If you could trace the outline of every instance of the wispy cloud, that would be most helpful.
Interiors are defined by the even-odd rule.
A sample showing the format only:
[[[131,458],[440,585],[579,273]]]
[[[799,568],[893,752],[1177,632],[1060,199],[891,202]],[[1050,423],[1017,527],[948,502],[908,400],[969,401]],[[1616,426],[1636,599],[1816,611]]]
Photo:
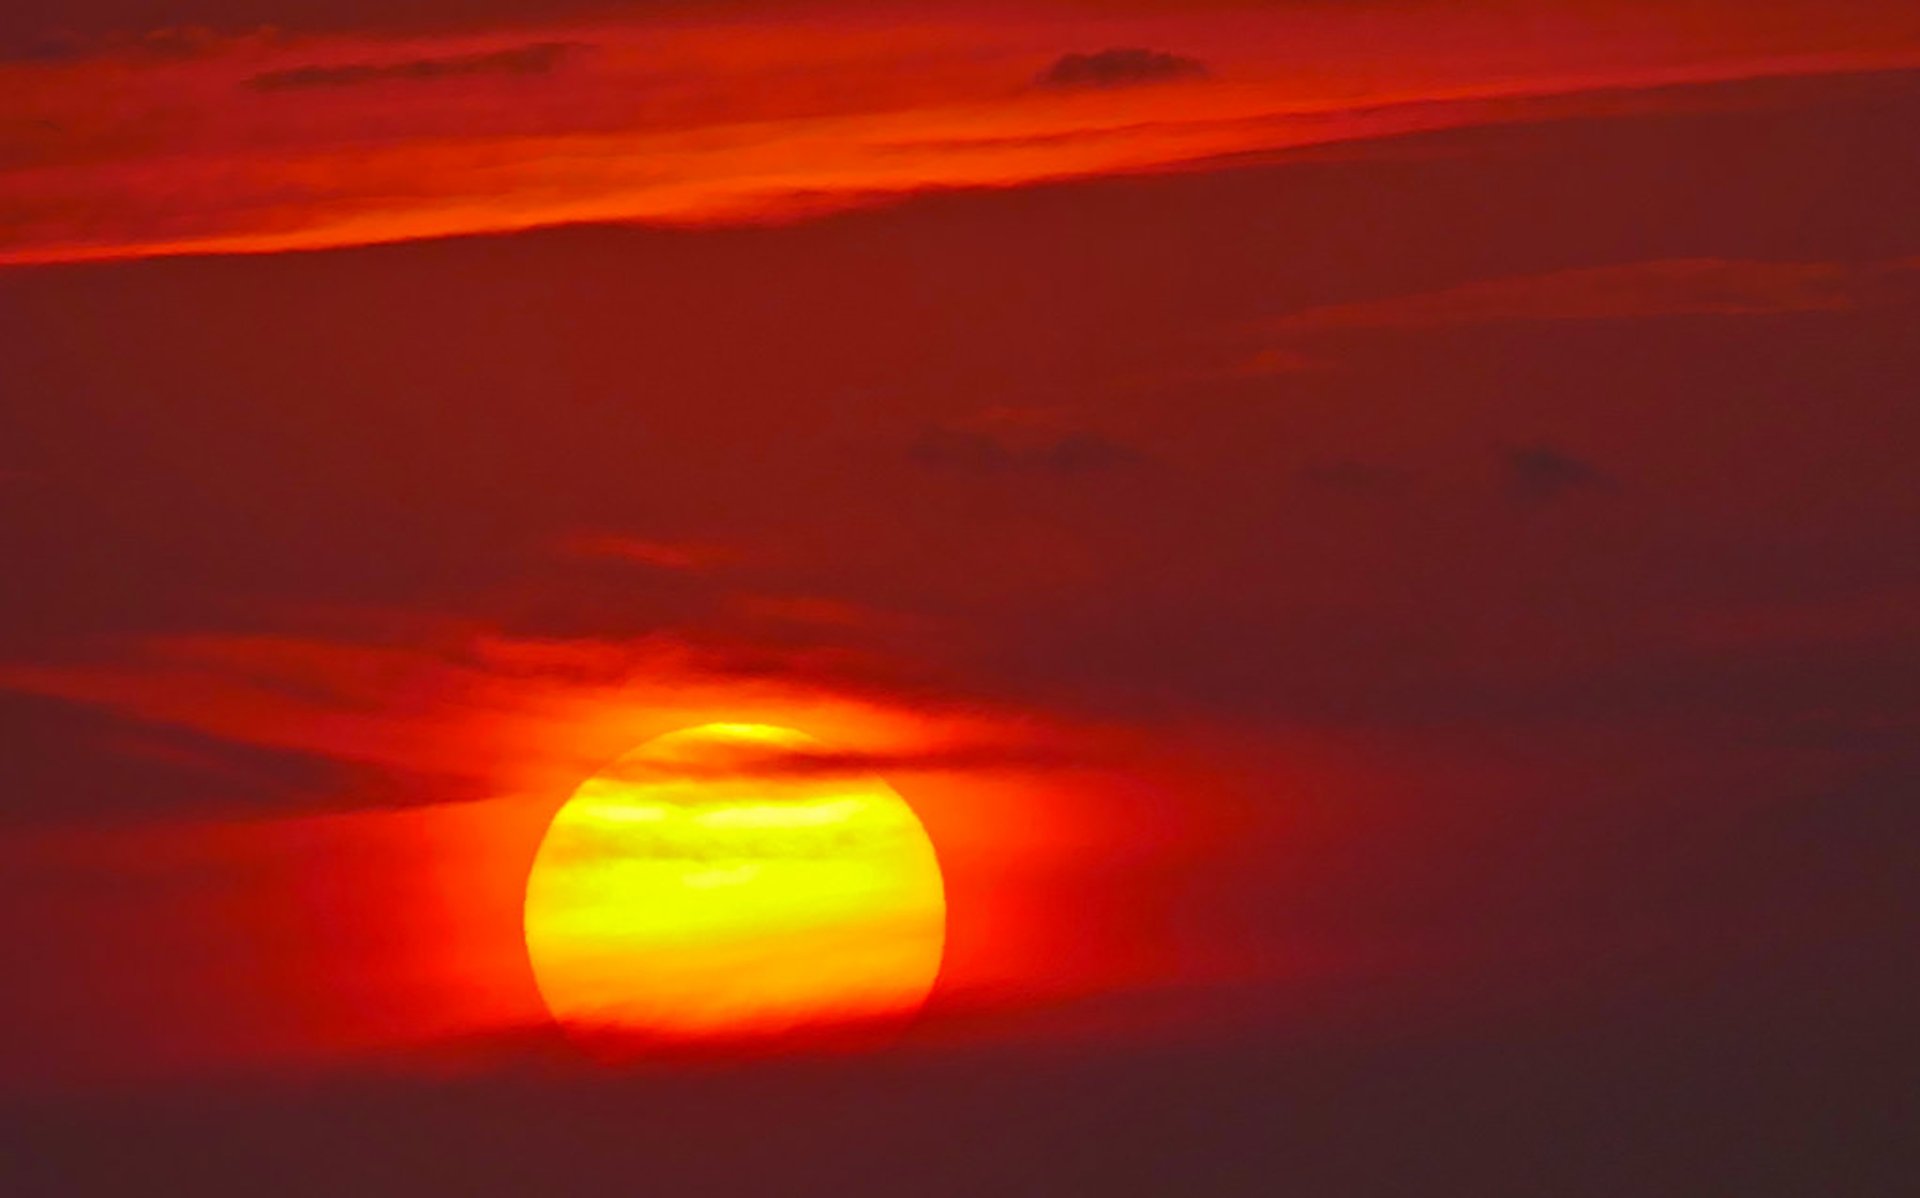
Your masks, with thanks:
[[[1019,473],[1058,475],[1086,474],[1134,464],[1144,459],[1141,451],[1094,428],[1077,423],[1061,413],[1041,408],[993,408],[967,419],[934,425],[924,430],[910,448],[913,460],[930,468],[979,475]]]
[[[261,92],[343,87],[394,82],[425,83],[482,76],[529,76],[550,74],[584,47],[580,43],[556,41],[478,52],[386,62],[360,62],[306,65],[265,72],[247,78],[245,85]]]
[[[760,643],[744,647],[724,630],[668,630],[637,638],[538,638],[443,621],[424,645],[389,645],[371,624],[360,637],[216,634],[143,638],[127,643],[119,663],[0,664],[0,699],[56,700],[97,716],[109,730],[135,729],[156,743],[242,755],[234,759],[321,763],[358,789],[315,795],[332,774],[285,798],[292,804],[355,807],[567,788],[652,734],[718,721],[806,726],[841,748],[739,766],[748,771],[827,774],[886,770],[951,771],[1004,768],[1038,757],[982,703],[916,693],[909,707],[882,685],[862,685],[832,671],[846,668],[850,652]],[[363,786],[372,774],[409,780],[409,786]]]
[[[1141,48],[1111,48],[1091,53],[1068,53],[1057,60],[1035,80],[1039,86],[1064,88],[1132,86],[1203,78],[1209,75],[1207,67],[1198,59],[1166,51]]]
[[[1527,504],[1544,504],[1581,492],[1608,492],[1617,489],[1617,481],[1593,462],[1552,445],[1537,444],[1509,447],[1501,452],[1500,473],[1505,488],[1516,501]]]
[[[640,15],[578,19],[521,37],[495,30],[359,34],[157,34],[117,48],[96,38],[46,46],[34,62],[0,60],[0,90],[26,99],[5,135],[11,202],[0,216],[0,262],[25,263],[186,253],[275,252],[598,222],[723,223],[804,217],[930,189],[992,187],[1128,172],[1426,130],[1635,107],[1668,112],[1690,101],[1633,89],[1753,77],[1762,61],[1737,29],[1686,66],[1604,59],[1582,42],[1528,47],[1529,71],[1512,72],[1510,36],[1437,12],[1418,17],[1421,50],[1384,51],[1374,91],[1327,86],[1357,33],[1339,13],[1316,14],[1312,38],[1283,37],[1260,16],[1182,13],[1177,23],[1112,16],[1075,24],[1094,49],[1037,60],[1017,47],[1058,45],[1063,30],[1041,17],[973,26],[904,22],[881,37],[858,18],[800,22],[715,11],[695,21],[663,21]],[[1791,66],[1799,74],[1886,65],[1899,54],[1826,47]],[[265,125],[230,99],[237,88],[273,110]],[[1221,86],[1179,86],[1218,72]]]
[[[745,749],[733,754],[704,756],[698,760],[638,760],[609,766],[600,776],[638,783],[670,781],[675,779],[892,776],[918,773],[969,774],[1086,768],[1094,764],[1081,752],[1065,752],[1056,746],[987,742],[929,746],[905,751],[860,752],[811,749]]]
[[[12,62],[54,64],[98,57],[115,57],[164,61],[196,58],[237,40],[208,28],[193,26],[166,26],[130,32],[86,33],[58,30],[0,42],[0,63]]]
[[[1287,333],[1376,328],[1413,328],[1517,322],[1624,320],[1690,316],[1731,317],[1842,311],[1870,302],[1887,281],[1915,273],[1915,264],[1908,260],[1862,265],[1832,262],[1750,261],[1700,258],[1636,262],[1472,282],[1445,289],[1304,310],[1276,319],[1271,329]]]
[[[580,532],[562,537],[555,549],[561,556],[574,559],[624,562],[669,571],[702,572],[737,560],[737,552],[725,546],[708,543],[651,539],[610,532]]]

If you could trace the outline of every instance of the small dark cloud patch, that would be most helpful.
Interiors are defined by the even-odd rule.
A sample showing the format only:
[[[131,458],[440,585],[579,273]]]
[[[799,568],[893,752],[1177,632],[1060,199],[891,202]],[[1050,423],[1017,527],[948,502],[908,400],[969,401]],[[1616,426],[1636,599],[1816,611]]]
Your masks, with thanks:
[[[1503,484],[1509,496],[1517,502],[1530,505],[1551,503],[1579,493],[1603,493],[1618,490],[1618,483],[1614,478],[1591,462],[1552,446],[1538,445],[1508,447],[1502,451],[1499,468]]]
[[[1013,474],[1082,475],[1128,466],[1141,461],[1144,455],[1135,448],[1095,430],[1073,425],[1050,413],[1023,409],[994,409],[969,420],[927,427],[915,440],[909,453],[913,460],[930,468],[977,475]]]
[[[925,431],[915,443],[912,456],[924,465],[970,473],[1032,472],[1074,475],[1134,463],[1140,455],[1129,447],[1095,433],[1075,433],[1041,445],[1017,446],[975,429],[935,428]]]
[[[1091,53],[1070,53],[1061,57],[1035,80],[1038,86],[1059,88],[1118,87],[1203,78],[1209,74],[1205,65],[1196,59],[1169,52],[1142,48],[1111,48]]]
[[[550,74],[583,47],[578,43],[544,42],[492,51],[382,63],[317,64],[262,73],[249,78],[245,84],[254,90],[275,91],[354,86],[394,81],[429,82],[486,75],[529,76]]]
[[[1302,485],[1320,491],[1343,494],[1371,496],[1397,494],[1407,489],[1412,480],[1408,472],[1397,467],[1351,459],[1308,464],[1295,473],[1296,480]]]
[[[213,30],[199,27],[163,27],[145,30],[87,34],[66,30],[48,30],[0,43],[0,61],[11,62],[56,64],[103,56],[114,56],[164,60],[178,60],[199,57],[211,52],[224,38]]]
[[[307,753],[241,744],[188,729],[152,724],[58,700],[25,694],[0,693],[0,793],[8,797],[0,812],[0,827],[66,822],[100,816],[147,817],[186,810],[273,811],[320,808],[332,795],[382,787],[378,780],[360,776],[352,767]]]

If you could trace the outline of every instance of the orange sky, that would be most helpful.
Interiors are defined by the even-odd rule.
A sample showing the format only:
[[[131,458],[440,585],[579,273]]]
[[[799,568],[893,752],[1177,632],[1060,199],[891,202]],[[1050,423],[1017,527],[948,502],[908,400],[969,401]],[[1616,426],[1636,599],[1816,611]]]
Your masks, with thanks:
[[[699,222],[778,219],[928,188],[1011,185],[1424,128],[1525,117],[1528,96],[1628,84],[1904,64],[1920,49],[1912,19],[1840,6],[1770,7],[1763,16],[1699,0],[1684,6],[1611,5],[1521,17],[1498,6],[1238,7],[1181,12],[1063,6],[1008,13],[957,9],[685,10],[650,20],[601,18],[433,33],[306,32],[200,33],[161,53],[107,40],[57,57],[0,61],[0,90],[11,110],[0,136],[0,262],[38,262],[192,251],[312,248],[586,221]],[[1124,80],[1111,86],[1049,86],[1038,81],[1063,53],[1150,47],[1200,64],[1206,75]]]

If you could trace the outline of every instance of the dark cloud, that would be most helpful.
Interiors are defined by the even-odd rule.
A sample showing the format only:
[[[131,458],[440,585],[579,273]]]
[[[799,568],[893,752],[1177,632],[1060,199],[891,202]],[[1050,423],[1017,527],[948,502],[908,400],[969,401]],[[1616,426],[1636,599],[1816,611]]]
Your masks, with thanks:
[[[164,60],[191,59],[207,54],[225,38],[213,29],[194,26],[170,26],[127,32],[84,33],[64,29],[39,31],[0,43],[0,62],[63,63],[86,58],[106,56]]]
[[[1144,456],[1135,448],[1095,430],[1076,425],[1048,412],[1022,409],[995,409],[971,419],[932,426],[922,432],[911,448],[912,459],[931,468],[978,474],[1024,473],[1058,475],[1088,474],[1138,463]]]
[[[734,752],[713,752],[694,760],[640,758],[611,765],[601,776],[634,782],[656,782],[692,779],[823,778],[860,778],[921,773],[974,774],[1084,768],[1091,764],[1084,753],[1069,754],[1059,749],[1027,744],[965,744],[954,746],[902,752],[858,752],[823,749],[758,749],[748,746]]]
[[[1209,71],[1199,60],[1170,52],[1141,48],[1111,48],[1091,53],[1067,53],[1036,78],[1036,84],[1045,87],[1119,87],[1207,77]]]
[[[428,82],[484,75],[530,76],[550,74],[582,47],[578,43],[544,42],[492,51],[382,63],[317,64],[262,73],[249,78],[245,85],[256,90],[273,91],[352,86],[393,81]]]
[[[1301,468],[1295,476],[1299,483],[1316,490],[1355,495],[1377,495],[1398,494],[1406,490],[1412,481],[1409,471],[1392,466],[1351,459],[1311,463]]]
[[[137,818],[176,817],[189,812],[277,812],[316,807],[335,793],[372,782],[341,763],[306,754],[245,744],[175,726],[154,724],[89,707],[31,695],[0,693],[0,792],[8,796],[0,811],[0,825],[53,823],[106,815]]]
[[[540,27],[604,8],[590,0],[17,0],[0,6],[0,57],[37,48],[44,51],[135,40],[156,28],[207,30],[226,37],[268,29],[295,36],[321,34],[408,35],[437,30],[472,32],[487,29]],[[703,0],[651,0],[647,7],[657,11],[666,6],[697,7]]]
[[[1510,447],[1502,451],[1500,465],[1502,482],[1510,496],[1520,502],[1530,504],[1548,503],[1578,492],[1608,492],[1616,490],[1618,485],[1614,478],[1591,462],[1552,446],[1542,444]]]
[[[1305,310],[1280,318],[1275,327],[1290,332],[1372,328],[1407,329],[1545,321],[1613,321],[1681,317],[1751,317],[1827,313],[1899,299],[1902,280],[1913,273],[1913,265],[1905,260],[1873,263],[1748,261],[1702,258],[1646,261],[1469,282],[1447,289]]]

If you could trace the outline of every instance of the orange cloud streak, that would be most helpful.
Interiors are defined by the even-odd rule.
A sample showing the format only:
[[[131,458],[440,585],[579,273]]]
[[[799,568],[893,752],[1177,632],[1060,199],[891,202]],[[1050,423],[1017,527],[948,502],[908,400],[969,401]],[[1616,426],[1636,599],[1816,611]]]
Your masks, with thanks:
[[[175,253],[295,250],[594,221],[689,223],[784,219],[923,189],[993,186],[1151,168],[1217,156],[1512,117],[1516,98],[1599,87],[1914,62],[1915,30],[1828,20],[1803,25],[1700,20],[1705,1],[1657,13],[1597,10],[1518,26],[1494,12],[1411,7],[1349,13],[1310,8],[1099,17],[1069,9],[1005,20],[940,14],[791,17],[776,23],[675,20],[392,39],[244,37],[203,41],[192,56],[138,58],[109,53],[65,62],[0,64],[0,88],[14,115],[0,130],[0,262],[23,263]],[[1116,86],[1051,86],[1049,68],[1064,53],[1138,44],[1204,67]]]

